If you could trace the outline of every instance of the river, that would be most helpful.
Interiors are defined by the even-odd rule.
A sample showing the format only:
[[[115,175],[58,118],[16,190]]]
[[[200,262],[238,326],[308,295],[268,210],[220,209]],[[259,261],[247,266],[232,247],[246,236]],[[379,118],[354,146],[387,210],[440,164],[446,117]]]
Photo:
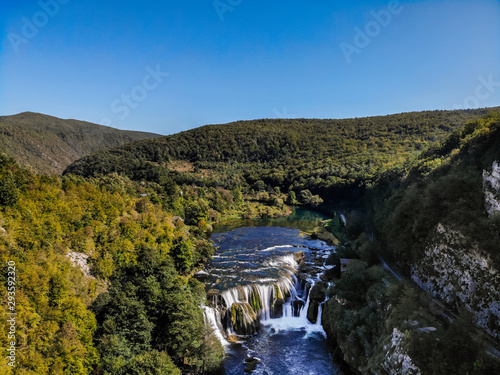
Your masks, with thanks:
[[[226,349],[225,370],[226,375],[246,374],[246,364],[250,361],[257,365],[252,374],[273,375],[322,375],[347,374],[340,370],[341,365],[335,361],[327,344],[325,333],[321,325],[322,305],[309,300],[311,287],[320,281],[319,276],[328,267],[323,264],[334,248],[322,241],[312,239],[302,231],[316,227],[319,220],[326,219],[322,214],[298,208],[289,217],[263,220],[241,220],[219,225],[212,237],[216,252],[213,259],[199,276],[206,284],[211,305],[204,310],[207,323],[213,328]],[[296,272],[300,262],[301,270]]]

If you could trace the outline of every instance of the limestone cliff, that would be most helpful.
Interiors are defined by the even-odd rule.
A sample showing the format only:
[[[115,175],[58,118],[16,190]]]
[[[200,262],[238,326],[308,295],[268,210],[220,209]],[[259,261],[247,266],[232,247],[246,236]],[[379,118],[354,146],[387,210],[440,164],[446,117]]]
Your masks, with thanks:
[[[476,323],[495,337],[500,337],[500,275],[497,267],[491,259],[490,255],[485,252],[477,245],[457,230],[438,224],[435,235],[425,252],[425,256],[412,268],[412,278],[424,289],[452,306],[462,303],[476,316]],[[491,172],[483,171],[483,180],[485,208],[490,216],[500,213],[500,203],[499,199],[500,185],[500,169],[498,163],[494,161]]]
[[[489,215],[497,214],[500,213],[500,167],[497,161],[495,161],[492,166],[492,171],[490,172],[483,170],[483,186],[485,197],[485,206],[487,211]]]

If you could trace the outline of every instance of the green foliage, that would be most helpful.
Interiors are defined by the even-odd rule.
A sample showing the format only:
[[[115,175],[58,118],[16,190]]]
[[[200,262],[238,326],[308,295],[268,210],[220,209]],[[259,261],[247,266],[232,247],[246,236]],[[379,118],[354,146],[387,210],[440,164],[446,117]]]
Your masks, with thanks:
[[[23,166],[33,168],[37,173],[52,174],[59,174],[72,162],[90,153],[111,147],[115,147],[130,142],[155,137],[159,135],[143,132],[125,131],[86,122],[74,120],[65,120],[37,113],[26,112],[15,115],[0,117],[0,149],[12,156]]]
[[[72,175],[61,178],[35,175],[21,168],[11,159],[1,155],[0,180],[7,176],[16,186],[17,204],[0,206],[0,262],[15,261],[18,277],[16,297],[18,346],[16,357],[18,370],[43,375],[51,373],[88,374],[99,371],[105,374],[156,373],[180,373],[168,358],[174,359],[177,365],[196,373],[220,364],[221,354],[220,344],[205,336],[204,323],[200,306],[204,303],[205,291],[196,281],[180,277],[175,264],[182,273],[190,273],[193,267],[210,257],[213,251],[203,228],[185,226],[181,221],[173,222],[173,215],[152,200],[155,194],[139,195],[151,186],[139,184],[116,174],[87,180]],[[67,259],[69,251],[87,257],[92,276],[85,275]],[[5,283],[0,284],[0,293],[5,297],[7,292]],[[0,345],[6,346],[6,336],[1,336]],[[6,321],[1,321],[0,326],[6,330]],[[192,202],[202,199],[193,194]],[[5,308],[1,306],[0,311],[5,314]]]
[[[414,286],[402,281],[387,283],[389,275],[379,267],[368,267],[362,261],[352,261],[339,281],[330,289],[329,294],[337,298],[331,298],[326,302],[323,317],[323,325],[330,339],[335,339],[346,357],[351,359],[350,364],[365,373],[378,372],[384,359],[391,346],[390,340],[393,328],[398,328],[400,332],[405,332],[406,339],[399,351],[407,351],[414,364],[421,370],[422,374],[496,374],[500,368],[497,362],[488,356],[477,334],[478,330],[473,324],[471,314],[465,311],[449,326],[439,324],[426,306],[426,302]],[[418,328],[430,324],[435,326],[435,331],[427,332]]]
[[[425,247],[432,239],[438,223],[459,231],[472,243],[476,244],[490,255],[495,263],[500,264],[500,255],[494,242],[499,240],[500,227],[494,217],[488,217],[485,210],[482,176],[484,170],[489,170],[494,160],[500,160],[498,145],[500,141],[500,123],[497,116],[493,116],[471,122],[462,129],[458,130],[439,147],[435,147],[422,154],[413,164],[407,174],[390,180],[386,176],[382,176],[365,199],[368,211],[373,213],[376,228],[384,241],[384,249],[403,266],[409,267],[424,256]]]
[[[291,205],[296,205],[298,203],[295,192],[292,189],[289,193],[288,200],[287,198],[287,203]]]
[[[301,202],[305,205],[314,208],[318,207],[323,201],[319,196],[320,195],[313,195],[310,191],[306,189],[301,191],[299,196],[300,202]]]
[[[406,267],[423,256],[423,250],[438,222],[453,225],[488,252],[493,262],[498,262],[499,219],[484,214],[481,173],[500,157],[498,114],[479,119],[485,110],[471,111],[438,111],[349,120],[265,120],[204,127],[172,136],[137,142],[84,157],[66,170],[89,178],[66,174],[63,178],[38,176],[20,168],[10,159],[0,154],[0,223],[5,232],[0,234],[0,261],[15,260],[19,267],[19,371],[30,373],[112,374],[202,372],[214,370],[221,364],[222,348],[211,332],[206,330],[200,306],[204,303],[204,290],[188,275],[214,253],[207,236],[211,233],[210,223],[226,216],[267,217],[287,212],[283,202],[300,203],[313,207],[325,207],[323,200],[359,199],[364,188],[367,211],[374,217],[374,231],[382,244],[363,234],[372,224],[358,213],[350,213],[345,233],[353,241],[337,249],[340,257],[356,258],[328,293],[331,297],[325,304],[323,322],[330,337],[336,337],[347,358],[354,357],[367,369],[377,370],[374,364],[392,327],[409,328],[409,320],[416,318],[419,301],[412,288],[388,285],[391,276],[375,264],[379,251],[386,251]],[[467,343],[468,336],[455,325],[433,341],[416,333],[414,342],[429,345],[449,361],[451,357],[442,343],[458,351],[462,350],[451,342],[453,336],[469,351],[456,374],[494,368]],[[248,323],[242,318],[257,309],[262,303],[254,297],[249,305],[235,307],[235,326],[244,331]],[[86,276],[66,258],[70,251],[87,256],[93,278]],[[435,357],[428,361],[434,373],[444,373]],[[477,119],[458,130],[464,118]],[[324,293],[325,284],[319,284],[313,294]],[[4,297],[7,291],[2,283],[0,291]],[[425,148],[429,148],[417,159],[416,154]],[[328,260],[337,265],[338,256]],[[278,290],[274,297],[283,300]],[[0,346],[7,346],[3,336]]]
[[[486,114],[487,110],[467,111],[438,111],[400,114],[387,116],[339,120],[289,119],[242,121],[224,125],[209,125],[170,136],[141,141],[89,155],[70,165],[65,172],[86,176],[116,172],[126,175],[132,179],[152,181],[162,184],[163,179],[172,180],[179,185],[193,185],[210,187],[222,187],[229,190],[240,189],[242,193],[272,191],[275,186],[284,191],[311,191],[314,198],[309,204],[317,206],[321,199],[314,196],[357,199],[359,198],[359,188],[370,184],[377,175],[398,165],[404,165],[408,158],[437,141],[444,140],[448,134],[469,119],[476,119]]]
[[[467,311],[462,311],[459,317],[448,327],[442,331],[426,333],[417,331],[413,331],[409,343],[409,353],[414,361],[422,371],[422,373],[440,375],[451,374],[494,374],[500,372],[500,364],[484,354],[485,349],[481,343],[475,335],[476,329],[472,322],[472,316]]]
[[[127,363],[125,373],[128,375],[181,375],[181,371],[174,365],[166,353],[154,350],[134,357]]]
[[[198,306],[204,303],[205,294],[195,281],[187,283],[178,274],[171,259],[163,257],[151,249],[145,249],[139,256],[137,264],[123,269],[120,275],[112,279],[108,292],[99,296],[94,305],[99,328],[97,334],[98,346],[102,353],[102,364],[104,372],[117,373],[131,367],[130,357],[137,357],[131,360],[135,366],[144,361],[150,362],[151,371],[160,371],[160,367],[154,367],[150,355],[172,358],[179,368],[186,365],[195,370],[200,369],[207,356],[208,345],[203,346],[206,340],[202,312]],[[164,366],[172,366],[164,359]]]
[[[173,245],[171,252],[173,258],[175,263],[176,269],[181,273],[186,273],[191,267],[192,263],[192,251],[193,245],[185,241],[179,241]]]
[[[18,202],[18,193],[16,185],[13,177],[10,171],[1,177],[0,178],[0,206],[15,206]]]
[[[185,218],[186,224],[191,225],[196,225],[202,220],[207,220],[210,207],[206,200],[200,198],[195,201],[187,202],[184,206],[185,214]]]

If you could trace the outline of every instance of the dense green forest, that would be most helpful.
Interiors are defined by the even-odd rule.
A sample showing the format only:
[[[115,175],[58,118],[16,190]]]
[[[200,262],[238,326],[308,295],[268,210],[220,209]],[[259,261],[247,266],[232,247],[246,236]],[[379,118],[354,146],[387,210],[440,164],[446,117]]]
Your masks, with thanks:
[[[387,353],[396,352],[393,358],[412,358],[406,363],[419,369],[424,374],[491,374],[500,372],[500,364],[486,353],[491,341],[482,337],[486,332],[497,337],[500,325],[495,307],[499,287],[496,275],[500,265],[500,214],[488,214],[485,204],[483,172],[491,170],[493,162],[500,160],[500,114],[492,112],[483,118],[470,122],[455,131],[444,141],[431,147],[414,160],[403,167],[393,169],[379,176],[376,182],[366,190],[360,210],[349,215],[344,243],[328,261],[332,264],[338,263],[338,257],[357,258],[328,291],[330,298],[325,307],[323,323],[331,339],[341,346],[345,356],[352,359],[351,363],[363,372],[373,372],[388,364]],[[379,265],[379,255],[396,263],[409,279],[400,281]],[[415,279],[415,268],[427,274],[427,283],[419,286],[429,293],[424,293],[410,279]],[[443,318],[443,306],[434,302],[433,297],[441,299],[453,318]],[[398,342],[397,349],[388,344],[392,341]]]
[[[72,174],[63,177],[39,175],[21,167],[10,157],[0,153],[0,255],[4,269],[0,292],[6,302],[8,294],[7,271],[9,262],[15,262],[18,278],[16,286],[17,339],[16,368],[24,374],[116,374],[210,373],[219,369],[223,353],[220,342],[205,327],[202,307],[206,302],[204,285],[191,276],[213,255],[214,250],[208,238],[212,229],[211,223],[226,217],[268,217],[287,214],[291,211],[283,202],[291,198],[277,190],[244,196],[239,190],[178,185],[171,179],[164,180],[164,185],[133,181],[116,173],[87,179]],[[0,368],[7,374],[12,372],[4,356]],[[6,332],[8,323],[4,319],[0,324]],[[8,347],[5,334],[0,345]],[[0,307],[5,317],[7,304]]]
[[[3,268],[0,290],[3,299],[7,301],[7,264],[14,261],[17,275],[16,294],[16,373],[31,374],[89,374],[96,370],[103,374],[152,374],[181,373],[177,368],[201,373],[218,367],[222,356],[222,347],[205,329],[201,307],[205,302],[204,286],[191,277],[192,271],[212,255],[213,247],[207,239],[208,224],[199,221],[195,227],[186,225],[145,195],[145,187],[117,175],[87,180],[72,176],[62,178],[37,175],[20,167],[9,157],[0,155],[0,252]],[[69,260],[76,253],[88,258],[90,272],[83,272]],[[6,357],[2,357],[2,373],[11,373]],[[6,335],[1,336],[1,347],[8,348]],[[1,320],[2,329],[7,332],[7,320]],[[6,316],[7,305],[1,304],[2,315]],[[189,206],[187,197],[179,205]]]
[[[23,166],[31,168],[38,173],[47,174],[60,174],[72,162],[90,153],[138,140],[152,138],[159,135],[145,132],[126,131],[77,120],[66,120],[38,113],[26,112],[15,115],[9,116],[0,116],[0,150],[11,156]]]
[[[384,237],[384,249],[403,266],[407,267],[424,256],[424,250],[438,224],[449,225],[458,230],[471,242],[478,244],[480,248],[488,253],[495,264],[500,265],[500,252],[498,247],[500,231],[500,223],[498,215],[487,215],[484,199],[483,171],[491,169],[494,161],[500,160],[500,114],[493,112],[484,118],[470,122],[455,131],[443,142],[428,149],[405,169],[395,169],[378,177],[377,182],[365,197],[366,205],[374,219],[375,227]]]
[[[16,263],[17,372],[12,371],[3,357],[0,367],[4,374],[152,374],[209,373],[219,369],[224,352],[218,340],[205,328],[201,306],[206,303],[205,286],[192,277],[215,252],[209,239],[213,223],[232,217],[266,217],[289,214],[291,205],[303,205],[327,211],[349,198],[348,224],[340,238],[339,254],[328,260],[333,265],[342,257],[357,258],[343,275],[328,276],[331,282],[322,322],[333,341],[365,371],[376,371],[384,361],[384,341],[394,336],[394,329],[407,334],[405,349],[424,373],[480,374],[499,370],[484,354],[483,347],[471,337],[472,318],[464,308],[473,306],[456,299],[447,301],[459,316],[454,323],[444,323],[424,307],[426,300],[409,283],[397,282],[378,263],[379,254],[397,263],[409,278],[416,263],[424,259],[440,225],[462,234],[469,249],[481,249],[493,267],[499,268],[499,216],[485,213],[482,172],[491,169],[493,161],[500,160],[500,115],[485,110],[437,111],[345,120],[259,120],[207,126],[166,137],[144,140],[91,154],[71,164],[62,176],[38,175],[4,154],[0,154],[0,257],[4,266],[0,291],[6,302],[8,294],[7,269],[8,261]],[[411,328],[411,320],[438,327],[435,336]],[[485,322],[490,332],[498,329],[493,318]],[[463,362],[452,362],[456,351],[462,352]],[[421,346],[432,348],[434,356],[429,359]],[[5,335],[0,346],[9,347]],[[7,303],[0,307],[5,317]],[[7,321],[0,323],[7,332]]]
[[[395,115],[339,120],[289,119],[244,121],[221,125],[209,125],[170,136],[136,142],[90,155],[79,160],[68,167],[65,172],[88,176],[115,172],[125,175],[134,180],[154,181],[160,183],[168,174],[179,184],[195,184],[199,186],[217,186],[229,189],[239,188],[245,193],[279,187],[283,192],[309,190],[326,198],[340,199],[352,196],[355,187],[366,184],[379,174],[396,166],[403,165],[410,159],[436,142],[442,141],[454,130],[470,119],[476,119],[486,114],[488,110],[466,110],[462,111],[435,111],[404,113]]]

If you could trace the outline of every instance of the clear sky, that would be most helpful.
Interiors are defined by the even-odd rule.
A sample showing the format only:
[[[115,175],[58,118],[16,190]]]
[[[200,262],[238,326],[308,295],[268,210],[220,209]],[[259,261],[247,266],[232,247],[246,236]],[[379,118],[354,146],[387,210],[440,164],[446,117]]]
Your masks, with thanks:
[[[223,0],[132,1],[128,0],[3,0],[0,15],[1,39],[0,50],[0,116],[30,111],[110,125],[121,129],[140,130],[169,134],[210,123],[222,123],[244,119],[287,117],[328,118],[356,117],[422,110],[496,106],[500,104],[500,0],[452,0],[374,1]]]

